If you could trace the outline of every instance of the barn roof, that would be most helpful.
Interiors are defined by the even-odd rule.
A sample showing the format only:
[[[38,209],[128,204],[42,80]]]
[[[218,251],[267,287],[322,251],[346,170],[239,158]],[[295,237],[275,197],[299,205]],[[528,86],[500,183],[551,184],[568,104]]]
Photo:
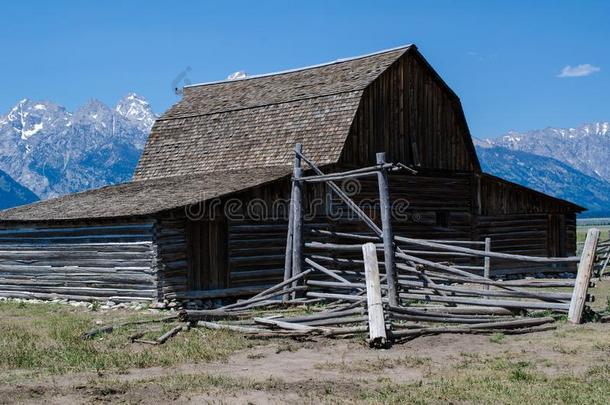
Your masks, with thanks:
[[[415,46],[409,45],[402,47],[316,66],[242,79],[200,84],[186,87],[182,99],[155,122],[132,182],[74,194],[0,212],[0,221],[34,221],[121,217],[146,215],[188,205],[273,181],[290,174],[292,166],[294,144],[301,142],[310,158],[321,166],[338,162],[365,89],[398,59]]]
[[[197,203],[214,198],[221,197],[246,188],[264,184],[289,175],[292,169],[284,167],[272,167],[263,169],[233,170],[208,173],[203,176],[196,174],[130,182],[69,195],[14,208],[0,212],[0,221],[38,221],[55,220],[98,219],[118,217],[142,216]]]
[[[303,142],[309,157],[321,165],[337,162],[365,88],[413,45],[409,45],[367,55],[299,69],[239,79],[188,86],[184,90],[183,98],[155,122],[132,182],[74,194],[0,212],[0,221],[33,221],[99,218],[145,215],[187,205],[265,183],[289,174],[292,169],[294,144]]]
[[[412,46],[410,45],[364,56],[301,69],[235,80],[190,86],[185,88],[182,100],[169,109],[155,124],[133,179],[140,180],[198,172],[202,173],[219,170],[271,166],[289,166],[292,162],[292,151],[295,143],[301,142],[312,159],[321,164],[334,163],[338,161],[364,89]]]

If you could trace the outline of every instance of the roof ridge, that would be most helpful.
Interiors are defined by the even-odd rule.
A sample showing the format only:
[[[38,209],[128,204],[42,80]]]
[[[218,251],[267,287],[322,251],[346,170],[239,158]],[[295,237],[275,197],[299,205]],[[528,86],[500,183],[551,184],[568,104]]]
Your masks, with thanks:
[[[402,49],[406,50],[412,48],[417,48],[413,43],[386,49],[366,54],[350,57],[337,59],[333,61],[296,68],[279,71],[248,76],[238,79],[228,79],[213,81],[192,84],[182,87],[184,88],[188,88],[227,83],[234,82],[238,82],[267,77],[280,75],[302,71],[351,61],[364,58],[397,51]]]

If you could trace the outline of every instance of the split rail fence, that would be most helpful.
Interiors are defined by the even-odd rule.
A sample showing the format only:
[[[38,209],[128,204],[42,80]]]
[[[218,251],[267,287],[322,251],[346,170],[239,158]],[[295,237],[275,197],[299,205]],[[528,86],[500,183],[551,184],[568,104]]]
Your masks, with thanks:
[[[317,334],[327,336],[350,336],[368,331],[370,345],[380,348],[392,342],[428,334],[449,333],[525,333],[550,329],[557,317],[567,314],[569,322],[578,323],[582,321],[586,303],[594,298],[588,293],[599,246],[599,229],[590,229],[581,256],[565,257],[539,257],[493,252],[490,240],[477,241],[427,240],[393,234],[388,181],[390,171],[407,170],[416,176],[416,171],[403,165],[386,162],[384,153],[378,153],[375,166],[339,173],[326,174],[303,153],[301,145],[296,144],[283,282],[271,287],[249,299],[211,311],[184,311],[183,319],[214,329],[229,329],[256,336],[297,336]],[[303,224],[305,188],[307,184],[324,182],[368,228],[368,232],[337,232],[326,229],[311,229],[307,243]],[[491,259],[531,262],[552,266],[560,264],[578,264],[576,279],[529,279],[509,280],[493,279]],[[380,226],[339,187],[335,182],[375,175],[379,188]],[[325,307],[314,314],[293,316],[285,312],[266,317],[252,317],[250,310],[284,307],[323,302]],[[314,174],[305,176],[302,163],[306,163]],[[234,322],[217,324],[218,320]]]

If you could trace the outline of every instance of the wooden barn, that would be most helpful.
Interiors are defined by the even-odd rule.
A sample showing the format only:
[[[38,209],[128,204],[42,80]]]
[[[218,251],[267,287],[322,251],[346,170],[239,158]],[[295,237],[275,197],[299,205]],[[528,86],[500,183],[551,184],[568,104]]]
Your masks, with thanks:
[[[394,234],[432,239],[479,240],[491,237],[493,250],[539,256],[575,255],[576,214],[584,208],[482,173],[459,99],[412,45],[373,54],[290,71],[185,87],[183,98],[157,120],[131,182],[70,195],[0,212],[0,296],[42,298],[94,299],[120,301],[178,299],[186,297],[217,298],[251,293],[282,279],[286,244],[287,217],[283,203],[290,198],[295,143],[302,143],[304,152],[326,171],[346,170],[374,164],[376,152],[386,152],[387,161],[414,167],[418,173],[400,172],[390,175],[390,198],[407,202],[402,217],[393,219]],[[335,229],[358,228],[356,221],[329,216],[332,201],[325,186],[307,185],[306,201],[319,201],[307,222]],[[360,181],[353,198],[362,202],[377,195],[375,182]],[[493,266],[498,275],[520,271],[507,262]]]

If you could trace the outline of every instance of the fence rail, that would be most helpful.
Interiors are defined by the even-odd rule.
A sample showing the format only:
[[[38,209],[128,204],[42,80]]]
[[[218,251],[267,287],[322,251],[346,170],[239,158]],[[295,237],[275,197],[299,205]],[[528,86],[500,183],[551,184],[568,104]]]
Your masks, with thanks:
[[[300,293],[302,299],[342,302],[350,308],[369,303],[369,327],[371,344],[380,345],[392,336],[403,336],[406,331],[382,330],[381,325],[385,322],[389,327],[406,320],[451,319],[451,322],[472,325],[475,314],[479,316],[487,310],[514,315],[526,311],[550,311],[567,312],[571,322],[580,322],[586,301],[593,299],[588,293],[596,249],[607,245],[598,241],[600,232],[590,231],[581,257],[540,257],[492,251],[490,238],[480,241],[418,239],[393,234],[389,211],[390,203],[387,176],[389,170],[406,170],[401,166],[386,162],[384,154],[378,154],[376,166],[325,175],[303,152],[300,144],[295,147],[295,160],[292,183],[292,194],[285,263],[285,279],[282,285],[284,302],[293,302]],[[344,232],[315,228],[308,230],[311,241],[305,242],[302,212],[304,189],[307,183],[325,183],[368,228],[367,232]],[[506,280],[494,279],[492,260],[543,264],[552,269],[558,265],[578,263],[577,280]],[[381,227],[333,182],[376,174],[379,188]],[[469,316],[450,314],[446,310],[440,318],[435,314],[417,312],[439,307],[446,304],[454,308],[477,308]],[[302,162],[313,170],[314,175],[303,176]],[[570,292],[557,292],[549,289],[559,287],[572,288]],[[518,319],[518,325],[539,326]],[[498,325],[486,325],[484,329],[494,330]],[[384,316],[379,315],[379,308],[386,309]],[[353,257],[360,252],[362,259]],[[305,290],[297,289],[302,284]]]

